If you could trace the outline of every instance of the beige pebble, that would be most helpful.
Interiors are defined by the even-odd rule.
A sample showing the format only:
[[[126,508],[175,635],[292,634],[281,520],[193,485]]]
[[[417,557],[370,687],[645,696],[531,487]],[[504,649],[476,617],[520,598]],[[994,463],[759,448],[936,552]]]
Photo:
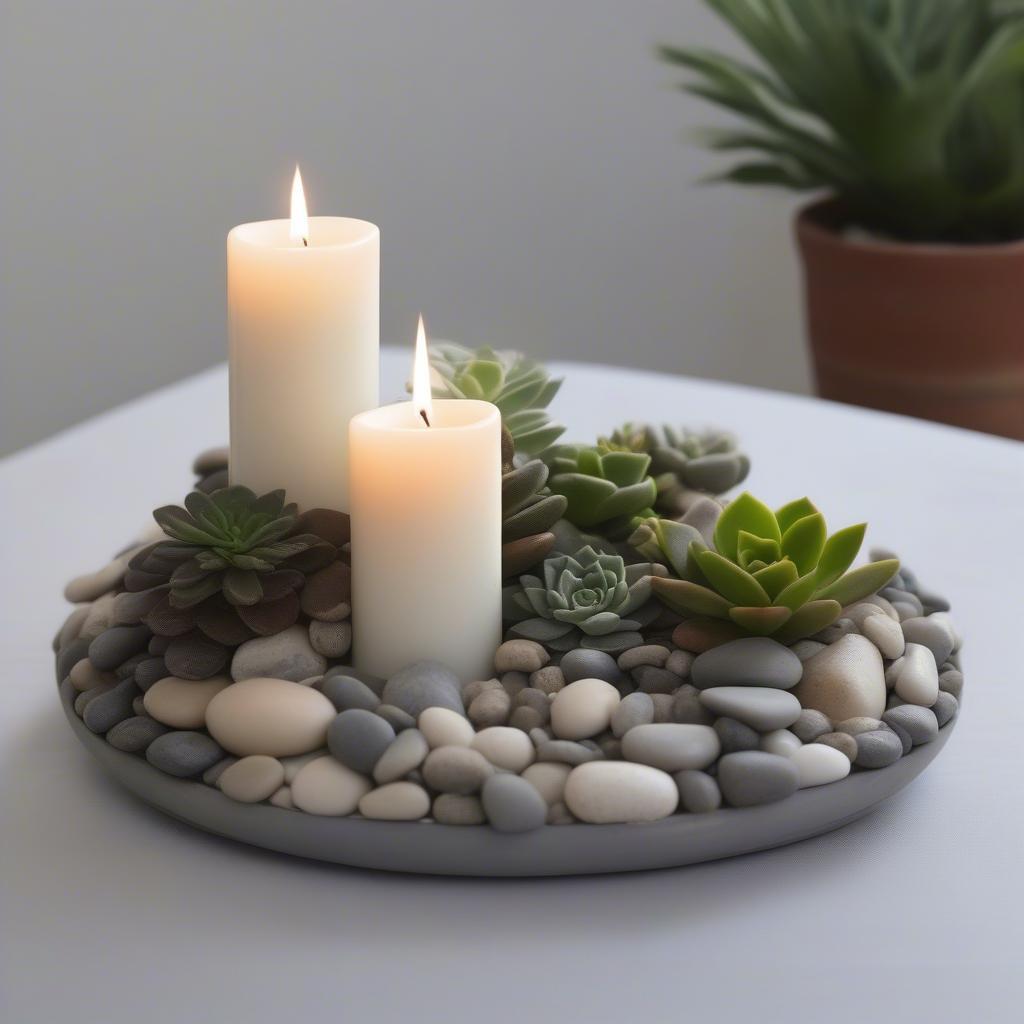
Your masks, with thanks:
[[[534,641],[523,639],[514,639],[503,642],[499,647],[495,655],[495,669],[498,674],[508,671],[519,671],[529,673],[540,669],[550,661],[550,657],[545,648]]]
[[[110,627],[113,623],[113,614],[116,595],[112,593],[108,593],[99,597],[92,603],[80,629],[79,636],[93,639]]]
[[[119,586],[124,577],[129,559],[125,556],[121,556],[94,572],[77,577],[68,582],[64,590],[64,598],[72,603],[91,602]]]
[[[371,789],[371,783],[367,778],[353,771],[330,756],[324,756],[310,762],[299,771],[291,784],[291,795],[295,806],[308,813],[326,816],[344,816],[354,812],[363,796]]]
[[[424,709],[419,716],[418,727],[431,749],[447,745],[462,746],[471,746],[475,733],[473,726],[465,717],[450,709],[435,706]]]
[[[492,765],[518,774],[534,761],[535,754],[534,747],[527,734],[519,729],[505,726],[495,726],[479,731],[473,738],[470,746],[481,753]]]
[[[247,803],[256,803],[268,799],[282,786],[284,779],[284,768],[280,761],[275,758],[264,755],[252,755],[238,760],[224,770],[217,781],[217,785],[224,794],[232,799]]]
[[[284,785],[279,788],[269,799],[270,804],[276,807],[284,809],[294,809],[294,803],[292,799],[290,786]]]
[[[566,781],[572,769],[569,765],[556,762],[537,762],[528,766],[522,774],[523,778],[534,786],[550,807],[562,802]]]
[[[551,726],[555,736],[564,739],[577,740],[592,737],[608,729],[612,713],[620,701],[620,695],[614,686],[600,679],[588,678],[575,681],[557,693],[551,705]]]
[[[112,684],[117,680],[114,672],[105,672],[95,668],[88,658],[84,658],[75,663],[69,674],[69,678],[74,688],[81,693],[101,684]]]
[[[404,781],[397,781],[384,785],[365,794],[360,800],[358,806],[359,813],[370,819],[398,821],[415,821],[429,815],[431,803],[427,792],[420,786],[412,782]]]
[[[226,676],[217,676],[202,680],[189,680],[169,676],[159,680],[148,689],[143,698],[144,706],[148,714],[159,722],[177,729],[196,729],[204,726],[207,708],[211,700],[233,682]]]

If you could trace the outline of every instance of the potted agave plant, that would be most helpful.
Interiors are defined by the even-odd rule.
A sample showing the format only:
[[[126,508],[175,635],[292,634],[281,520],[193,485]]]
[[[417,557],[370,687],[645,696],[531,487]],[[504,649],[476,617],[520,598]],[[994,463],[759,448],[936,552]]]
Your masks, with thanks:
[[[796,233],[804,270],[807,322],[819,394],[827,398],[880,408],[1024,439],[1024,4],[1002,0],[705,0],[742,38],[755,57],[752,63],[702,49],[664,47],[662,58],[689,71],[684,89],[728,110],[744,123],[705,135],[710,149],[745,154],[717,180],[825,193],[797,213]]]

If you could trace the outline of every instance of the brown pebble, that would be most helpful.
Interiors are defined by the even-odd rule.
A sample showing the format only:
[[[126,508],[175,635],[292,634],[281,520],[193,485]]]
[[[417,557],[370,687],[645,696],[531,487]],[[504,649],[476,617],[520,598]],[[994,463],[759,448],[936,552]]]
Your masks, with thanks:
[[[666,723],[674,721],[673,715],[674,711],[674,696],[671,694],[655,693],[650,695],[654,705],[654,723]]]
[[[310,617],[326,621],[341,621],[351,614],[351,569],[344,561],[336,560],[324,568],[308,576],[301,594],[301,610]]]
[[[560,667],[554,666],[546,666],[530,674],[530,686],[547,694],[555,694],[565,687],[565,678]]]
[[[542,727],[547,721],[537,709],[527,706],[521,706],[514,709],[508,721],[509,726],[527,733],[532,729]]]
[[[462,691],[463,704],[467,707],[485,690],[497,689],[501,688],[501,683],[496,679],[471,681],[463,686]]]
[[[743,636],[743,631],[731,622],[707,618],[696,618],[679,624],[672,633],[672,641],[676,646],[692,653],[701,653]]]
[[[478,730],[493,726],[504,725],[507,721],[511,710],[512,698],[504,688],[486,690],[478,695],[469,706],[468,713],[469,719]]]
[[[814,742],[824,744],[839,750],[852,762],[856,759],[857,753],[857,743],[854,737],[847,733],[835,732],[831,732],[818,737]]]

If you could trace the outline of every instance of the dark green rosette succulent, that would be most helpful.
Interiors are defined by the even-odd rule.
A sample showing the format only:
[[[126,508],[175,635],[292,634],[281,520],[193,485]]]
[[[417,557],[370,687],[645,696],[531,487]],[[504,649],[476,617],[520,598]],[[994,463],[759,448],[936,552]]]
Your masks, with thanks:
[[[867,597],[886,585],[900,567],[897,559],[883,559],[848,571],[862,545],[866,524],[853,525],[828,536],[824,517],[807,498],[797,499],[774,512],[747,492],[726,506],[714,526],[712,546],[694,525],[651,517],[638,526],[630,541],[644,557],[664,557],[675,572],[675,578],[656,578],[651,582],[655,593],[669,608],[683,615],[709,617],[731,621],[746,633],[773,637],[787,644],[818,632],[839,618],[842,607]]]
[[[649,425],[626,423],[608,437],[599,439],[599,448],[610,451],[629,451],[645,453],[651,457],[649,472],[654,477],[657,487],[656,509],[673,516],[684,512],[698,494],[720,495],[742,482],[749,475],[750,459],[738,449],[736,438],[728,432],[711,430],[699,432],[665,426],[658,428]]]
[[[550,493],[546,486],[549,473],[548,467],[539,460],[532,460],[519,467],[513,467],[502,475],[502,563],[503,577],[517,576],[538,564],[551,552],[555,539],[551,529],[564,513],[567,503],[564,496]]]
[[[624,451],[609,451],[594,447],[565,445],[554,448],[547,458],[552,474],[547,484],[553,493],[563,495],[568,501],[564,517],[574,526],[590,531],[614,541],[628,539],[635,517],[651,515],[657,492],[655,481],[649,474],[650,456],[644,453]]]
[[[439,384],[434,390],[435,396],[462,399],[477,399],[493,403],[500,411],[503,424],[511,434],[517,452],[529,456],[538,454],[551,446],[564,432],[564,426],[551,421],[547,408],[561,386],[562,380],[551,376],[543,365],[518,352],[508,350],[498,351],[485,346],[474,350],[449,342],[434,342],[431,347],[431,365]]]
[[[505,589],[505,618],[514,623],[508,631],[508,637],[532,639],[555,651],[567,651],[580,646],[617,653],[643,643],[640,630],[657,618],[661,610],[652,599],[652,579],[667,573],[664,566],[649,563],[625,564],[621,556],[600,553],[587,546],[573,556],[563,555],[548,559],[544,564],[543,578],[525,574],[517,586]]]

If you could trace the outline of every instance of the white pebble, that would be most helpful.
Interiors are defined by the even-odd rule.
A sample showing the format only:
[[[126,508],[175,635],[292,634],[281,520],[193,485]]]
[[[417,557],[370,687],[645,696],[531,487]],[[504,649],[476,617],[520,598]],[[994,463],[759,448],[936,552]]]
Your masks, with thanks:
[[[900,657],[904,654],[905,643],[903,633],[899,623],[876,609],[878,613],[864,620],[862,631],[865,636],[872,641],[886,659],[895,659]]]
[[[414,783],[406,781],[395,781],[365,794],[358,803],[358,811],[366,818],[395,821],[415,821],[427,816],[430,810],[430,798],[422,787]]]
[[[761,738],[759,746],[761,751],[787,757],[792,757],[794,753],[802,747],[802,741],[788,729],[777,729],[764,734]]]
[[[851,769],[851,761],[839,750],[823,743],[811,743],[801,747],[792,754],[790,759],[797,769],[800,788],[806,788],[839,781],[847,776]]]
[[[842,617],[848,618],[853,621],[861,632],[865,632],[863,628],[865,622],[869,617],[883,615],[888,618],[880,607],[872,603],[866,601],[862,601],[847,608],[842,611]]]
[[[515,773],[521,773],[535,759],[534,747],[527,734],[516,728],[501,726],[496,726],[483,729],[475,735],[470,746],[484,756],[491,764]]]
[[[678,803],[678,790],[672,777],[659,769],[636,763],[609,761],[593,761],[574,767],[566,782],[564,796],[566,805],[575,817],[589,823],[598,824],[654,821],[666,817],[674,812]]]
[[[575,740],[593,737],[609,728],[611,717],[620,700],[620,695],[614,686],[602,680],[589,678],[575,681],[557,692],[551,705],[551,727],[557,738]]]
[[[280,788],[284,780],[284,767],[278,759],[263,755],[252,755],[238,760],[228,766],[218,777],[217,786],[227,796],[240,802],[255,803],[268,799]]]
[[[528,766],[522,774],[524,779],[534,786],[550,807],[562,802],[566,781],[572,769],[569,765],[556,762],[538,762]]]
[[[357,808],[361,799],[372,787],[368,779],[350,769],[328,755],[315,759],[303,767],[295,777],[291,786],[291,795],[295,806],[308,813],[329,816],[341,816],[353,813]]]
[[[419,715],[418,726],[431,749],[443,746],[468,746],[472,743],[475,733],[472,725],[465,717],[450,709],[441,707],[428,707]]]
[[[895,684],[895,690],[898,696],[908,703],[928,707],[934,704],[938,696],[938,673],[933,654],[930,649],[920,644],[908,643]]]

